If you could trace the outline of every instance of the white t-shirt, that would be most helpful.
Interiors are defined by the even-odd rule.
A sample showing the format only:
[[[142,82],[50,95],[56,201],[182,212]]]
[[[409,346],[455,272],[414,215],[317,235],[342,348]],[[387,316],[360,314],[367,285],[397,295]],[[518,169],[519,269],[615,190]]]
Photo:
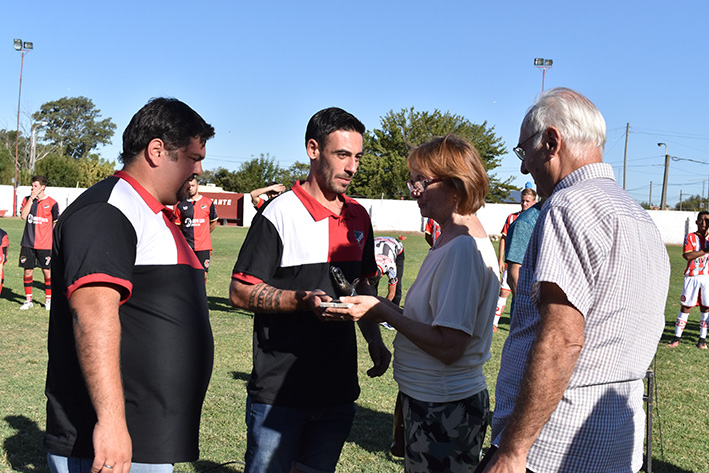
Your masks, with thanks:
[[[476,238],[464,235],[455,238],[446,245],[430,251],[423,262],[416,280],[407,293],[404,315],[410,319],[435,326],[442,326],[460,330],[470,335],[470,340],[463,356],[455,362],[447,365],[423,351],[400,333],[396,337],[394,343],[394,377],[401,391],[418,400],[426,402],[449,402],[467,398],[487,388],[482,366],[490,357],[490,348],[492,337],[492,324],[499,292],[499,266],[493,246],[488,238]]]

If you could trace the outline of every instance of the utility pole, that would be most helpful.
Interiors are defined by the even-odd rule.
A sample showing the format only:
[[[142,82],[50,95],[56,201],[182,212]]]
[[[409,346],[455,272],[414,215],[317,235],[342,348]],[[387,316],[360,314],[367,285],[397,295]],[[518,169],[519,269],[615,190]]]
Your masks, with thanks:
[[[623,180],[623,189],[626,190],[627,167],[627,153],[628,149],[629,131],[629,123],[627,123],[626,128],[625,150],[624,155],[624,159]]]
[[[650,185],[649,200],[649,206],[652,207],[652,191],[653,183],[654,182],[650,181]]]
[[[662,189],[661,206],[661,210],[666,210],[666,201],[668,181],[668,176],[670,156],[667,151],[667,145],[664,143],[657,143],[658,146],[665,146],[665,163],[663,185]]]
[[[682,190],[680,190],[679,205],[679,209],[681,212],[682,208],[682,204],[683,196]]]

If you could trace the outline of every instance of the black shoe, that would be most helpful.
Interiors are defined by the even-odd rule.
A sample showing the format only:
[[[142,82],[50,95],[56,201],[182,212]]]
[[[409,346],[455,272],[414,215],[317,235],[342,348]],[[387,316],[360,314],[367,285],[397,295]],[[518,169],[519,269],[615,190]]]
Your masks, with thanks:
[[[698,348],[706,350],[707,348],[706,339],[704,338],[699,338],[697,345]]]

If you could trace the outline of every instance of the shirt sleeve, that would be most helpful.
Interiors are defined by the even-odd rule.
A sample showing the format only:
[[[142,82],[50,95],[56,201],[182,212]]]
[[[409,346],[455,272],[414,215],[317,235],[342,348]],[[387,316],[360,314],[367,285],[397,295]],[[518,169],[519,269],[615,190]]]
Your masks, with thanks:
[[[457,247],[447,252],[433,278],[431,298],[432,311],[434,315],[433,326],[442,326],[460,330],[470,335],[474,333],[478,310],[483,296],[482,280],[481,275],[483,271],[494,271],[484,265],[474,240],[466,238],[458,242],[453,242]]]
[[[373,229],[370,222],[368,234],[362,257],[362,268],[360,278],[370,278],[375,276],[377,272],[377,266],[375,257]]]
[[[535,240],[539,245],[537,262],[532,281],[531,295],[536,307],[540,305],[540,283],[547,282],[557,285],[564,293],[571,304],[585,317],[591,307],[594,295],[593,288],[595,282],[598,263],[605,260],[606,250],[610,242],[603,240],[601,232],[596,231],[589,235],[588,222],[583,220],[577,213],[567,207],[553,207],[548,211],[543,224],[539,226],[540,235]]]
[[[506,253],[505,258],[505,262],[511,263],[522,264],[527,248],[533,232],[534,226],[525,221],[521,221],[517,219],[512,226],[508,234],[505,247]]]
[[[216,207],[213,201],[212,201],[210,205],[210,221],[214,221],[218,219],[217,213],[216,211]]]
[[[254,218],[240,251],[232,273],[232,278],[251,284],[262,282],[269,283],[279,265],[283,250],[283,245],[276,229],[270,221],[259,212]]]
[[[1,245],[2,247],[2,262],[6,262],[7,260],[7,256],[9,245],[9,239],[7,234],[3,236]]]
[[[122,212],[109,204],[94,204],[86,207],[74,213],[66,220],[62,222],[59,231],[60,245],[60,254],[64,268],[64,282],[68,298],[77,289],[87,284],[100,283],[112,284],[121,288],[121,303],[129,298],[132,291],[132,276],[136,258],[137,238],[134,228]]]

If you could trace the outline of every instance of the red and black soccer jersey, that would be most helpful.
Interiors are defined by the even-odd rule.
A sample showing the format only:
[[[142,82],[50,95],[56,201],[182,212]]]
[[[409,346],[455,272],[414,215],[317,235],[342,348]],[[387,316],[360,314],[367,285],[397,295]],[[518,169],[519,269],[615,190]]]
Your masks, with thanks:
[[[48,349],[49,357],[46,387],[47,403],[47,422],[45,445],[49,452],[59,455],[92,458],[92,433],[96,419],[76,354],[69,300],[76,289],[91,283],[109,283],[120,289],[122,294],[119,312],[121,324],[121,363],[128,428],[132,439],[133,461],[144,463],[169,463],[193,461],[199,457],[198,439],[201,408],[211,374],[213,359],[213,342],[204,282],[204,271],[173,221],[174,214],[154,198],[133,178],[121,171],[86,191],[63,213],[56,226],[52,265],[54,297],[50,317]]]
[[[1,258],[0,263],[7,263],[7,256],[9,244],[9,241],[7,233],[4,230],[0,229],[0,256]]]
[[[280,289],[293,290],[323,290],[333,297],[337,297],[329,271],[331,265],[340,267],[349,281],[376,274],[372,227],[366,210],[354,200],[343,196],[345,204],[340,216],[332,213],[308,194],[297,182],[291,191],[283,193],[257,214],[243,244],[232,277],[251,284],[263,282]],[[253,368],[247,391],[255,402],[291,407],[308,407],[340,404],[354,401],[359,395],[357,375],[356,340],[354,322],[322,322],[310,311],[282,314],[254,314]]]
[[[200,195],[199,199],[195,200],[189,199],[181,202],[175,206],[174,211],[183,234],[187,242],[194,251],[212,250],[210,224],[217,219],[216,207],[210,198]]]
[[[32,204],[27,219],[21,243],[22,247],[37,249],[52,250],[52,239],[53,225],[59,216],[59,210],[57,202],[53,198],[46,196],[40,200],[35,199]],[[24,208],[31,196],[26,196],[22,202],[21,208]]]

